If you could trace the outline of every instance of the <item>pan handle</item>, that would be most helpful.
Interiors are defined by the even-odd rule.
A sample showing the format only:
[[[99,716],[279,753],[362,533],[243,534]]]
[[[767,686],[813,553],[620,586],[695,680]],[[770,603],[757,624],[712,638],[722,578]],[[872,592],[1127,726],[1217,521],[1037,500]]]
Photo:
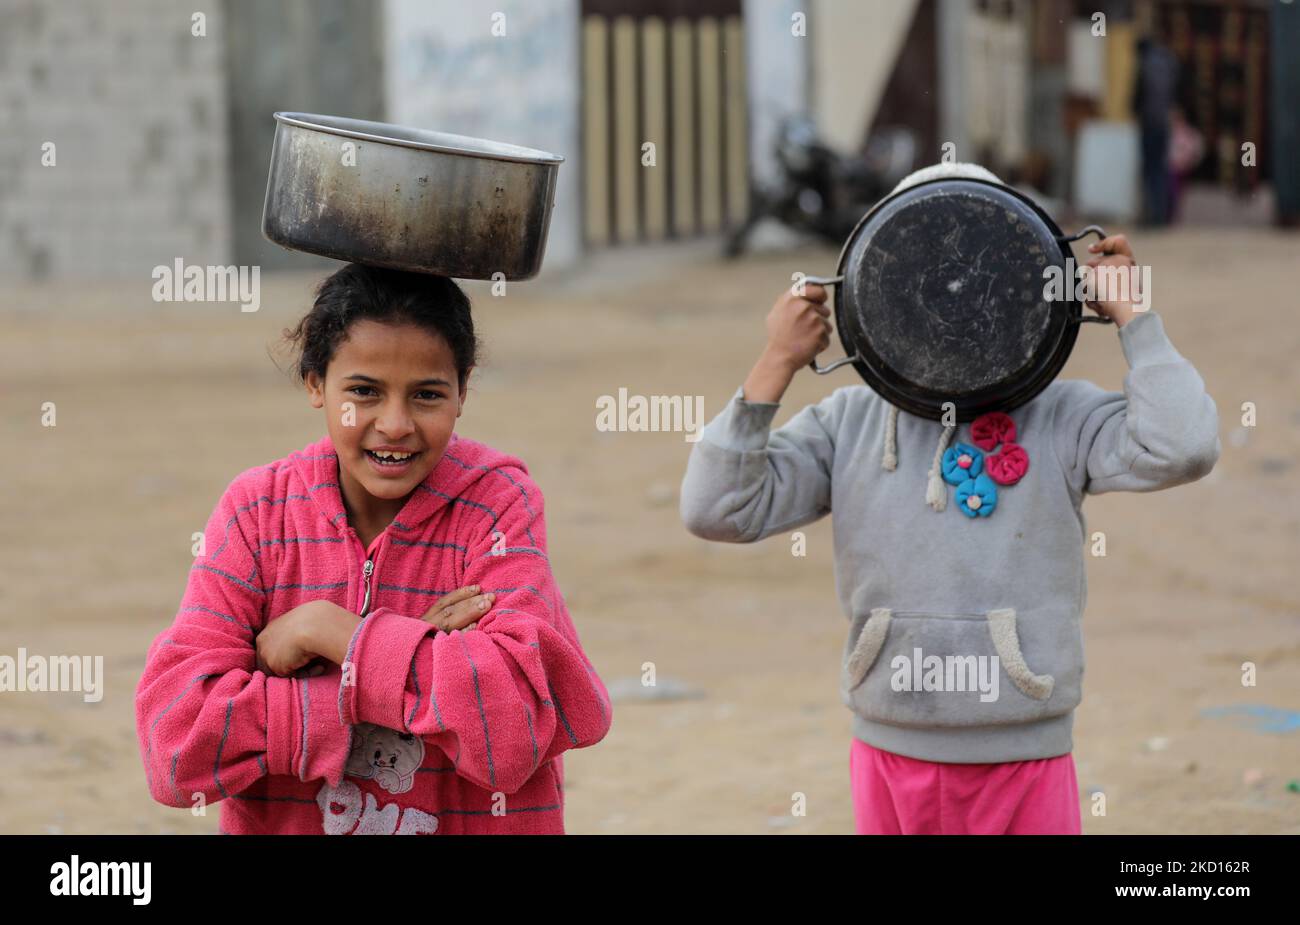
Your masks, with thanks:
[[[857,361],[860,357],[856,354],[842,358],[824,367],[818,365],[816,359],[810,361],[809,366],[813,371],[820,375],[825,375],[844,365]]]
[[[1056,240],[1064,245],[1079,240],[1090,234],[1096,234],[1100,241],[1108,236],[1101,227],[1096,225],[1089,225],[1073,235],[1060,237]],[[1067,323],[1073,324],[1092,323],[1108,324],[1114,323],[1112,318],[1098,315],[1081,315],[1080,317],[1069,319]]]
[[[851,356],[847,356],[826,366],[819,366],[815,358],[809,363],[809,368],[820,375],[825,375],[844,365],[859,360],[858,353]],[[837,286],[845,281],[843,276],[823,277],[805,276],[803,282],[826,286]]]
[[[1107,236],[1104,230],[1100,226],[1094,225],[1089,225],[1073,235],[1058,237],[1057,239],[1059,243],[1066,244],[1080,240],[1088,235],[1094,233],[1098,235],[1099,239],[1103,239]]]

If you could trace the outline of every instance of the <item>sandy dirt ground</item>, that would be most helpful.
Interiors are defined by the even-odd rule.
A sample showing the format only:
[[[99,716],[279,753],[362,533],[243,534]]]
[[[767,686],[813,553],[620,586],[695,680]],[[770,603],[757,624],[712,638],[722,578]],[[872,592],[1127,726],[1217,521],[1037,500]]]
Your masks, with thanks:
[[[504,299],[470,283],[488,354],[460,424],[462,433],[524,457],[546,494],[552,561],[586,648],[610,687],[636,695],[644,663],[654,662],[661,691],[688,695],[647,701],[619,694],[612,732],[598,747],[568,755],[567,825],[573,833],[851,833],[848,781],[849,713],[837,700],[838,664],[848,624],[834,597],[829,519],[807,529],[807,556],[795,557],[786,537],[744,547],[710,544],[690,536],[678,521],[677,494],[690,445],[680,433],[602,433],[594,425],[599,395],[703,394],[706,417],[716,414],[739,385],[763,342],[763,316],[794,270],[827,274],[837,257],[829,248],[758,254],[724,265],[711,244],[602,255],[579,271],[512,285]],[[0,693],[0,832],[214,833],[218,819],[153,804],[146,789],[134,729],[133,694],[150,640],[174,618],[190,563],[190,541],[235,473],[295,450],[324,434],[324,419],[273,365],[266,347],[307,308],[313,273],[263,279],[262,309],[248,314],[231,305],[158,305],[149,299],[151,281],[7,287],[0,313],[4,515],[0,538],[0,653],[103,654],[107,678],[103,701],[88,705],[79,694]],[[1107,556],[1088,558],[1087,673],[1074,736],[1086,833],[1300,833],[1300,734],[1300,328],[1296,283],[1300,240],[1275,233],[1244,231],[1135,234],[1138,257],[1154,266],[1155,303],[1176,346],[1196,363],[1219,407],[1224,455],[1202,482],[1164,493],[1107,495],[1087,500],[1088,527],[1106,533]],[[1088,325],[1064,374],[1120,389],[1125,366],[1114,329]],[[846,368],[827,378],[799,375],[776,421],[857,377]],[[1258,426],[1240,427],[1241,403],[1255,402]],[[56,403],[57,427],[40,426],[43,402]],[[1242,687],[1241,663],[1257,665],[1257,687]],[[806,798],[806,815],[791,814],[795,793]]]

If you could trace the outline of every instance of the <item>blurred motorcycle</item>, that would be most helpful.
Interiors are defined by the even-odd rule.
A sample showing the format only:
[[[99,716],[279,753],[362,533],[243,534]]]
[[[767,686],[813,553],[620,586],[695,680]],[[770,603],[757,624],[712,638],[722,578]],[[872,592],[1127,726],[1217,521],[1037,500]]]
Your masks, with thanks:
[[[843,244],[861,217],[915,167],[917,140],[910,128],[887,127],[874,133],[860,156],[844,158],[822,142],[811,119],[804,115],[784,118],[777,131],[774,153],[781,175],[773,188],[751,187],[749,215],[726,238],[723,255],[732,259],[744,252],[753,228],[764,218],[774,218],[792,229],[807,232],[834,244]]]

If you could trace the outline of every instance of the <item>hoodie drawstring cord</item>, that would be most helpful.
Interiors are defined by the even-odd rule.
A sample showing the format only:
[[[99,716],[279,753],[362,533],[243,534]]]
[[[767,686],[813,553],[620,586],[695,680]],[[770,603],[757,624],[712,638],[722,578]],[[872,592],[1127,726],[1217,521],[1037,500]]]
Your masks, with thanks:
[[[937,446],[929,473],[925,500],[937,513],[945,510],[947,502],[947,489],[941,474],[941,461],[943,453],[956,430],[956,426],[950,425],[944,427]]]
[[[941,462],[943,454],[956,430],[955,426],[949,425],[944,427],[939,440],[928,476],[925,500],[935,511],[940,512],[946,509],[948,492],[941,474]],[[884,448],[882,459],[882,468],[889,471],[895,471],[897,464],[897,424],[899,412],[898,407],[891,404],[885,423]]]
[[[886,424],[886,430],[882,460],[882,466],[885,470],[894,471],[897,465],[896,434],[899,409],[891,404],[889,408]]]

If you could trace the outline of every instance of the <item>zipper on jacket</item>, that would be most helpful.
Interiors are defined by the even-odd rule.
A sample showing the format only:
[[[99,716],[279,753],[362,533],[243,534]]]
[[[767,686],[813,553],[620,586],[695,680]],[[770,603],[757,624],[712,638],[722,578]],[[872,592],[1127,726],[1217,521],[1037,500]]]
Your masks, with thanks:
[[[365,594],[361,610],[359,616],[364,618],[368,611],[371,599],[371,578],[374,568],[373,560],[367,559],[364,564],[363,570]]]

